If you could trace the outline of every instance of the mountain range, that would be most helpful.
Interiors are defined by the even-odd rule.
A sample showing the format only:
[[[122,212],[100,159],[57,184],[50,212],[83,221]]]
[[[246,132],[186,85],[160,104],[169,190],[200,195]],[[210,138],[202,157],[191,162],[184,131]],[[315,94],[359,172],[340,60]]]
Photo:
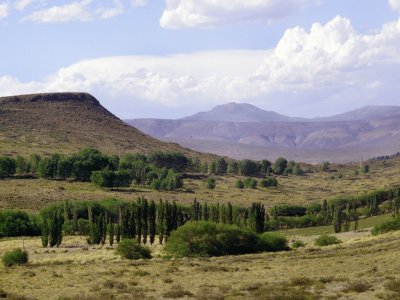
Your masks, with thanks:
[[[220,105],[207,112],[201,112],[178,120],[152,119],[142,119],[124,120],[129,124],[152,136],[163,140],[176,142],[186,147],[199,151],[203,151],[239,159],[247,158],[252,159],[275,159],[280,156],[299,161],[315,163],[327,160],[328,161],[344,163],[394,153],[400,151],[400,106],[368,106],[352,111],[330,117],[318,118],[296,118],[261,109],[247,103],[229,103],[224,105]]]

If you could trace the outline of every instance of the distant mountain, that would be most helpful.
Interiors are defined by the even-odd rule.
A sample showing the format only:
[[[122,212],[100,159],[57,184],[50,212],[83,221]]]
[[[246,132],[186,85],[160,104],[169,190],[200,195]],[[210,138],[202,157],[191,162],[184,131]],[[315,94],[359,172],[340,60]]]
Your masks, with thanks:
[[[252,105],[245,103],[236,103],[232,102],[227,104],[217,106],[210,111],[206,112],[201,112],[191,116],[180,119],[187,121],[206,121],[239,122],[287,122],[298,121],[302,118],[293,118],[276,113],[276,112],[264,110]]]
[[[175,143],[160,141],[123,122],[103,107],[93,96],[83,93],[50,93],[5,97],[0,97],[0,155],[27,155],[31,153],[46,154],[58,152],[68,154],[86,147],[94,147],[109,154],[121,154],[127,152],[139,151],[145,153],[159,150],[183,152],[193,157],[206,157],[204,155],[182,147]]]
[[[273,159],[283,155],[288,158],[308,162],[319,162],[325,160],[336,162],[350,162],[386,154],[400,152],[400,107],[392,106],[369,106],[350,112],[330,117],[310,119],[294,118],[263,110],[248,104],[240,104],[230,103],[219,106],[208,112],[199,113],[189,117],[177,120],[144,119],[128,120],[126,122],[157,138],[176,142],[188,148],[241,159],[245,158],[258,159],[268,158]]]
[[[400,117],[400,106],[366,106],[359,109],[348,112],[330,117],[324,118],[318,118],[313,120],[324,121],[347,121],[366,120],[383,119],[387,118]]]

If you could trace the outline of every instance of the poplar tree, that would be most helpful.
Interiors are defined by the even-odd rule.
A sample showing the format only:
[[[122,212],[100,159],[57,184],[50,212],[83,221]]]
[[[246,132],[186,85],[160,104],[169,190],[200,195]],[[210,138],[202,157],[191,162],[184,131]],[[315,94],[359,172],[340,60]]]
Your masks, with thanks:
[[[154,201],[153,200],[150,202],[149,209],[149,234],[150,244],[153,245],[155,239],[156,231],[156,206]]]
[[[148,222],[148,202],[145,198],[143,201],[142,199],[142,222],[143,240],[143,244],[145,244],[147,243],[148,229],[149,229]]]
[[[112,219],[110,216],[109,223],[109,242],[110,246],[113,246],[114,242],[114,225],[112,221]]]
[[[159,205],[157,212],[157,220],[159,236],[159,244],[162,245],[163,243],[165,228],[165,221],[164,223],[165,217],[165,208],[164,203],[160,198]]]
[[[49,224],[47,218],[43,218],[41,226],[41,231],[42,235],[41,242],[42,240],[42,245],[45,249],[48,246],[49,242]]]
[[[232,225],[233,223],[233,208],[230,202],[228,202],[228,223]]]
[[[142,204],[140,200],[136,203],[138,204],[136,208],[136,217],[137,235],[137,240],[139,244],[141,243],[142,233]]]
[[[121,228],[122,218],[122,214],[121,207],[119,207],[118,213],[117,230],[116,235],[116,239],[117,243],[119,243],[121,239]]]

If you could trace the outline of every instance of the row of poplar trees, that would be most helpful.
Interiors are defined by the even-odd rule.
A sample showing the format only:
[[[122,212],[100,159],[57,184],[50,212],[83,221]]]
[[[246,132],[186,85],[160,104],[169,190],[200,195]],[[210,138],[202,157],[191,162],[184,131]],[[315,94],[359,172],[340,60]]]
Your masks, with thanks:
[[[140,199],[125,206],[119,206],[118,215],[116,219],[108,215],[107,210],[100,211],[95,214],[90,205],[88,208],[89,230],[89,236],[87,240],[89,244],[104,244],[108,241],[111,246],[122,239],[135,239],[140,243],[154,243],[157,235],[159,244],[163,244],[168,238],[172,232],[189,221],[212,221],[217,223],[230,224],[235,224],[239,226],[245,226],[259,233],[264,232],[265,216],[265,209],[263,205],[259,203],[253,203],[251,208],[242,208],[233,206],[229,203],[226,205],[208,205],[207,203],[201,204],[195,200],[191,206],[187,206],[177,205],[175,201],[171,203],[167,201],[160,200],[157,204],[153,201],[149,201],[145,199]]]

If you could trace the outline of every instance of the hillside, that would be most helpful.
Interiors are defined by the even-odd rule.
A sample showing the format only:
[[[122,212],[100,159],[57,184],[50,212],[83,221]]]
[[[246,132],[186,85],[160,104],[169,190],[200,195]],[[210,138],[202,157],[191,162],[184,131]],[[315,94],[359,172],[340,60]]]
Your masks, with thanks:
[[[125,121],[146,133],[163,140],[174,141],[189,148],[240,159],[246,158],[255,159],[275,159],[282,155],[290,159],[314,163],[325,160],[344,163],[397,152],[400,148],[400,107],[371,106],[343,114],[325,118],[308,119],[292,118],[258,109],[253,106],[231,103],[223,106],[219,106],[208,112],[177,120],[139,119]]]
[[[79,93],[51,93],[49,94],[37,94],[7,97],[0,98],[0,155],[10,155],[36,153],[71,153],[86,147],[94,147],[106,153],[120,154],[133,151],[150,152],[156,150],[179,151],[195,157],[201,154],[185,149],[176,144],[159,141],[126,124],[104,108],[99,101],[89,94]]]

